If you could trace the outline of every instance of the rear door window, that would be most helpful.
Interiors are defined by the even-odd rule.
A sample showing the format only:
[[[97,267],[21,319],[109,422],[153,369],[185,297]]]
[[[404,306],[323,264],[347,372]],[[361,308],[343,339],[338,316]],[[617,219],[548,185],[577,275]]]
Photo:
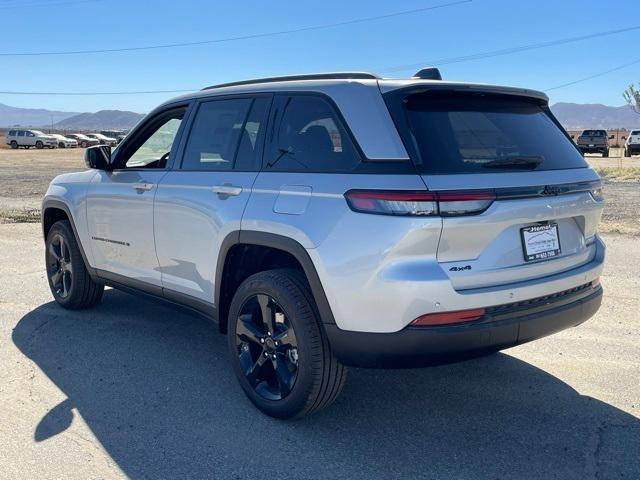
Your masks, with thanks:
[[[452,92],[427,92],[410,95],[404,99],[407,131],[401,133],[409,149],[413,150],[416,164],[420,172],[428,174],[489,173],[528,170],[550,170],[587,167],[586,163],[571,141],[554,121],[547,110],[533,99],[495,94],[471,94]]]
[[[232,170],[239,141],[245,127],[245,121],[252,103],[252,98],[240,98],[238,99],[216,100],[204,102],[200,105],[192,125],[190,134],[186,145],[182,163],[182,169],[191,170]]]
[[[297,95],[281,98],[277,108],[281,110],[280,121],[276,126],[270,150],[266,156],[266,170],[308,172],[350,172],[360,164],[360,157],[340,118],[331,104],[320,96],[312,95]]]

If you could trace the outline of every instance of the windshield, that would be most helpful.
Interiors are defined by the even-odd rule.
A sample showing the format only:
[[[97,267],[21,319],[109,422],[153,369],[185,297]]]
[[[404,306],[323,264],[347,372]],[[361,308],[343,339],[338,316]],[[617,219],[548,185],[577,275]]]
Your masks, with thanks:
[[[421,173],[438,174],[465,173],[493,173],[505,171],[534,170],[550,170],[586,167],[586,163],[571,141],[549,115],[545,108],[532,99],[503,95],[438,91],[414,94],[405,98],[404,107],[410,132],[409,141],[414,147],[417,165]]]
[[[36,130],[32,130],[30,131],[36,135],[42,136],[46,135],[41,131]]]

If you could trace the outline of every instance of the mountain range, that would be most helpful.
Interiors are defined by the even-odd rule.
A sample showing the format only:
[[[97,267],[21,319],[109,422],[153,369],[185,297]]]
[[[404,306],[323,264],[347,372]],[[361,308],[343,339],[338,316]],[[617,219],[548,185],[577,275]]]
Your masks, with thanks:
[[[87,113],[56,111],[49,110],[13,107],[0,103],[0,127],[11,127],[15,126],[49,128],[52,124],[55,129],[87,129],[91,130],[108,129],[130,129],[143,118],[144,114],[127,111],[115,110],[103,110],[93,113]]]
[[[93,113],[86,113],[55,111],[36,109],[19,108],[0,104],[0,127],[20,126],[27,127],[48,127],[53,123],[54,128],[63,129],[89,129],[93,130],[106,129],[130,129],[143,118],[143,114],[128,111],[114,110],[103,110]],[[615,107],[597,104],[556,103],[550,108],[566,130],[577,130],[591,128],[611,129],[624,128],[640,128],[640,115],[628,106]]]

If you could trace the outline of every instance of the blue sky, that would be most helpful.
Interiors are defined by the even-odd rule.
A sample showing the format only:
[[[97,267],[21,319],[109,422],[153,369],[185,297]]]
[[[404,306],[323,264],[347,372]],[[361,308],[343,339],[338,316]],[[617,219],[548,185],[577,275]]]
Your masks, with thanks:
[[[361,70],[378,72],[388,67],[410,64],[428,64],[430,60],[460,56],[640,25],[640,2],[636,0],[603,1],[585,0],[473,0],[469,3],[344,26],[215,44],[141,51],[61,56],[0,57],[0,91],[123,91],[197,88],[216,83],[262,76],[324,71]],[[157,0],[150,2],[139,0],[0,0],[3,22],[0,31],[0,53],[114,48],[205,40],[292,29],[445,4],[456,0],[412,0],[403,2],[349,1],[343,0],[262,2],[251,0],[229,2]],[[525,86],[542,90],[592,75],[639,59],[640,29],[625,33],[509,55],[444,65],[440,69],[447,79]],[[124,109],[145,112],[174,94],[73,97],[61,96],[29,96],[0,94],[0,103],[16,106],[78,111]],[[623,105],[621,93],[630,83],[640,82],[640,63],[573,86],[549,92],[552,103],[561,101]],[[407,77],[418,69],[410,68],[402,71],[384,72],[385,76]]]

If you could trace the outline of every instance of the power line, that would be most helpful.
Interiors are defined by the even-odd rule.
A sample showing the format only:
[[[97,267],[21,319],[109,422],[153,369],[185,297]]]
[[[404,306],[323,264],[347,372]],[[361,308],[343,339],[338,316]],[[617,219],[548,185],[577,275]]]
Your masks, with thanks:
[[[200,87],[189,89],[161,90],[135,91],[97,92],[40,92],[18,91],[0,91],[0,94],[9,95],[74,96],[113,95],[160,94],[169,93],[185,93],[200,89]],[[640,29],[640,25],[623,29],[597,33],[589,35],[578,37],[534,44],[527,46],[516,47],[507,50],[514,50],[521,51],[526,49],[539,48],[593,38]],[[574,81],[552,87],[544,91],[549,91],[558,89],[573,85],[617,71],[632,65],[640,63],[640,59]],[[416,68],[428,64],[442,65],[448,63],[452,63],[473,60],[479,58],[488,58],[490,52],[473,54],[462,57],[454,57],[436,62],[425,62],[409,68]],[[378,71],[399,71],[394,67],[393,69],[389,68],[378,69]],[[496,52],[504,52],[508,49],[493,51]]]
[[[552,87],[544,90],[546,92],[553,90],[564,88],[570,86],[590,80],[625,68],[636,64],[640,63],[640,59],[634,61],[609,69],[586,77],[573,81]]]
[[[399,66],[378,69],[378,71],[385,72],[393,72],[411,70],[427,65],[441,66],[444,65],[500,56],[531,50],[566,44],[596,38],[623,33],[640,29],[640,25],[626,28],[606,31],[580,36],[561,39],[496,50],[461,56],[444,58]]]
[[[50,56],[107,53],[161,49],[211,44],[224,43],[243,40],[269,37],[302,32],[332,28],[342,26],[368,22],[429,11],[472,2],[472,0],[457,0],[451,2],[415,9],[396,12],[375,16],[358,18],[349,20],[318,25],[308,26],[285,30],[259,33],[216,39],[188,42],[129,47],[105,49],[62,51],[22,52],[0,52],[0,56]]]

